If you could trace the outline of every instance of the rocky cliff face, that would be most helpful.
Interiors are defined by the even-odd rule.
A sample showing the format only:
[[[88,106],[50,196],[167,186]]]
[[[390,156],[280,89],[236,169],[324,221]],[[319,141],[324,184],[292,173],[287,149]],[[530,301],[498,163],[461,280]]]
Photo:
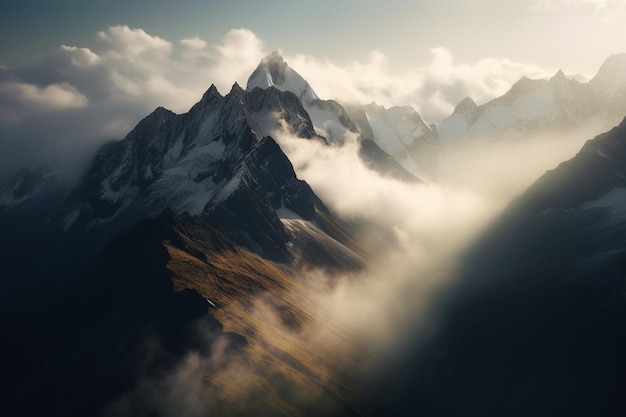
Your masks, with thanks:
[[[156,216],[166,208],[178,213],[203,214],[216,219],[241,243],[248,245],[263,254],[278,259],[287,259],[287,235],[277,213],[283,207],[307,220],[315,221],[315,209],[327,210],[307,184],[297,179],[290,162],[272,138],[263,136],[274,128],[271,124],[279,113],[290,128],[306,139],[316,137],[310,119],[297,98],[290,92],[284,93],[273,87],[247,93],[235,85],[230,93],[223,98],[213,86],[204,95],[201,101],[192,107],[188,114],[178,115],[160,107],[147,117],[121,141],[107,144],[100,150],[86,178],[64,207],[63,225],[69,232],[103,230],[107,233],[122,231],[142,218]]]

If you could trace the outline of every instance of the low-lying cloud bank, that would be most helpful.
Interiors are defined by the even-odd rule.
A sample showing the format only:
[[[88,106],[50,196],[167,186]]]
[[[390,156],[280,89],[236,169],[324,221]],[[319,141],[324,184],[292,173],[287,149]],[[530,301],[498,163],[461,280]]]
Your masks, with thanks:
[[[0,179],[27,162],[67,160],[69,154],[89,154],[105,140],[120,139],[142,118],[160,105],[179,113],[186,112],[212,83],[225,95],[236,81],[244,87],[248,77],[267,51],[261,38],[247,29],[232,29],[217,43],[195,37],[172,41],[148,34],[142,29],[125,26],[112,26],[96,33],[94,48],[61,45],[33,66],[14,68],[0,66]],[[480,103],[503,93],[521,76],[536,78],[549,76],[551,72],[530,64],[518,63],[498,58],[486,58],[474,63],[456,63],[450,50],[438,47],[432,50],[432,62],[401,74],[393,72],[393,65],[381,51],[374,51],[363,60],[340,66],[328,60],[300,54],[285,57],[291,66],[303,75],[322,98],[360,101],[366,103],[373,101],[385,105],[412,105],[430,122],[436,122],[450,114],[455,105],[467,95]]]
[[[352,224],[366,224],[368,233],[358,237],[372,254],[366,269],[355,275],[329,278],[323,271],[309,272],[308,281],[318,305],[323,306],[319,321],[322,328],[307,335],[312,343],[328,346],[333,342],[322,329],[331,323],[346,330],[363,353],[363,361],[371,354],[378,362],[372,376],[385,369],[385,362],[402,356],[404,349],[415,346],[415,340],[427,341],[437,325],[440,310],[447,307],[440,304],[441,295],[456,284],[458,263],[465,251],[509,202],[521,193],[539,176],[576,152],[583,142],[577,138],[554,138],[550,141],[534,138],[516,143],[501,143],[483,147],[468,155],[469,150],[462,151],[463,155],[449,155],[453,167],[446,167],[446,177],[439,183],[407,183],[384,177],[366,167],[358,156],[358,143],[356,138],[347,137],[343,146],[329,147],[319,142],[301,139],[282,129],[273,135],[292,162],[297,175],[308,183],[336,215]],[[377,231],[385,236],[378,241]],[[334,282],[330,291],[327,282]]]
[[[293,163],[297,175],[306,181],[337,216],[353,224],[365,224],[367,232],[358,238],[371,254],[366,270],[354,276],[328,278],[320,271],[311,272],[309,281],[314,289],[316,284],[334,280],[333,290],[329,292],[325,284],[313,294],[327,310],[324,314],[346,328],[358,339],[364,350],[370,349],[384,355],[393,350],[402,348],[404,337],[415,337],[407,333],[409,326],[414,327],[416,322],[429,318],[424,315],[431,307],[436,294],[453,281],[456,258],[503,206],[505,199],[480,194],[469,188],[422,183],[408,183],[384,177],[366,167],[359,157],[357,138],[347,138],[342,147],[330,147],[318,142],[295,137],[284,131],[274,132],[277,141]]]

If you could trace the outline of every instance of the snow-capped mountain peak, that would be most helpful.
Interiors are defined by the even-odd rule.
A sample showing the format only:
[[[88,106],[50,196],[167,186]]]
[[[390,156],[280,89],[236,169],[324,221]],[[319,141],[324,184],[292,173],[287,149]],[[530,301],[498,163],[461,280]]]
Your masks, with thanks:
[[[441,142],[446,145],[465,139],[482,141],[519,139],[531,135],[570,131],[584,126],[586,122],[595,123],[605,119],[609,125],[618,116],[623,117],[624,100],[626,88],[626,60],[618,57],[607,60],[594,80],[588,83],[569,77],[560,68],[550,79],[531,79],[523,76],[505,94],[479,106],[465,99],[456,107],[452,115],[441,122],[438,128]]]
[[[319,98],[306,80],[289,66],[278,52],[274,51],[262,59],[260,63],[248,80],[247,91],[251,91],[257,87],[264,89],[274,86],[282,91],[291,91],[305,104]]]
[[[248,80],[247,90],[250,95],[262,89],[272,95],[272,89],[295,95],[306,114],[305,118],[312,123],[315,135],[323,137],[330,146],[342,146],[347,138],[355,135],[361,138],[361,157],[385,175],[397,175],[392,173],[398,173],[398,178],[415,180],[414,173],[420,172],[412,158],[406,156],[406,146],[413,147],[416,137],[425,132],[432,134],[417,113],[406,108],[391,110],[393,117],[406,119],[411,126],[405,128],[402,135],[390,128],[380,129],[379,133],[386,134],[393,132],[391,137],[376,137],[369,126],[365,110],[359,105],[354,108],[351,115],[338,101],[319,99],[308,82],[295,71],[290,68],[278,52],[273,52],[262,59],[260,63]],[[308,127],[302,130],[302,126],[293,130],[300,136],[311,138]],[[392,154],[391,158],[387,153],[389,149],[398,150],[399,154]],[[370,143],[364,144],[365,139],[371,139]],[[397,162],[406,159],[407,164]],[[283,113],[283,117],[287,117],[289,113]],[[391,123],[386,118],[383,123]],[[292,120],[289,125],[295,126]],[[279,109],[271,107],[275,111]]]

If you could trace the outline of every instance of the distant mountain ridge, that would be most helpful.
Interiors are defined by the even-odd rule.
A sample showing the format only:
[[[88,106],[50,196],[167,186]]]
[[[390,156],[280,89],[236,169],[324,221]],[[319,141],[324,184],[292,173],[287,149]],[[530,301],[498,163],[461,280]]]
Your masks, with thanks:
[[[626,54],[618,54],[610,57],[603,63],[595,77],[587,83],[568,78],[560,69],[550,80],[534,80],[524,77],[514,84],[504,95],[478,106],[469,98],[462,100],[455,109],[452,115],[441,122],[437,129],[442,145],[452,147],[459,141],[475,141],[486,142],[494,140],[514,140],[537,134],[547,135],[564,133],[583,128],[592,132],[601,129],[606,129],[618,123],[626,112],[626,80],[623,75],[626,71]]]
[[[410,174],[416,177],[427,177],[431,172],[431,155],[437,147],[435,135],[414,110],[410,107],[387,109],[373,104],[366,106],[353,103],[349,104],[320,99],[308,82],[287,64],[278,52],[273,52],[262,60],[248,80],[247,91],[252,91],[256,88],[268,88],[273,86],[283,91],[290,91],[300,98],[304,107],[311,118],[316,133],[326,139],[330,144],[340,146],[344,143],[346,135],[358,136],[362,142],[370,141],[363,148],[360,156],[375,169],[379,166],[378,170],[404,180],[413,181]],[[386,153],[394,159],[390,160],[381,155]],[[393,160],[398,162],[400,166],[393,166]]]

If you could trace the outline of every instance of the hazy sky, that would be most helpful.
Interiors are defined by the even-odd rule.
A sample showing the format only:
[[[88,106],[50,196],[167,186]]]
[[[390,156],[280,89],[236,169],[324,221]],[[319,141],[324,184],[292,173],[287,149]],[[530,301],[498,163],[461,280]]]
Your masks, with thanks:
[[[246,80],[263,55],[279,49],[290,65],[310,82],[320,97],[414,106],[428,122],[438,122],[451,113],[461,99],[470,95],[479,105],[507,91],[520,77],[547,78],[561,68],[568,74],[582,74],[590,78],[609,55],[626,51],[626,0],[476,0],[472,2],[457,0],[391,0],[371,2],[352,0],[320,0],[312,2],[231,0],[227,1],[193,0],[178,4],[170,1],[112,0],[106,2],[5,0],[0,14],[0,177],[33,154],[33,149],[53,160],[60,153],[96,145],[107,139],[123,137],[139,120],[159,105],[180,113],[189,109],[213,82],[224,95],[236,81],[245,86]]]
[[[396,68],[403,69],[428,62],[430,48],[441,46],[450,49],[459,60],[471,62],[486,57],[508,58],[514,61],[533,63],[551,68],[562,67],[567,72],[581,72],[591,75],[608,55],[626,50],[626,27],[623,23],[626,9],[625,0],[475,0],[471,2],[460,0],[397,0],[375,1],[349,0],[321,0],[306,2],[275,0],[259,1],[231,0],[227,1],[195,0],[181,2],[132,0],[83,2],[72,0],[43,1],[39,0],[5,0],[0,18],[0,64],[9,65],[25,62],[61,44],[87,46],[93,43],[93,33],[110,25],[127,25],[170,40],[197,36],[208,41],[218,39],[232,28],[248,28],[264,40],[268,49],[281,49],[290,54],[305,53],[342,63],[352,59],[361,59],[370,51],[376,49],[385,53]]]

